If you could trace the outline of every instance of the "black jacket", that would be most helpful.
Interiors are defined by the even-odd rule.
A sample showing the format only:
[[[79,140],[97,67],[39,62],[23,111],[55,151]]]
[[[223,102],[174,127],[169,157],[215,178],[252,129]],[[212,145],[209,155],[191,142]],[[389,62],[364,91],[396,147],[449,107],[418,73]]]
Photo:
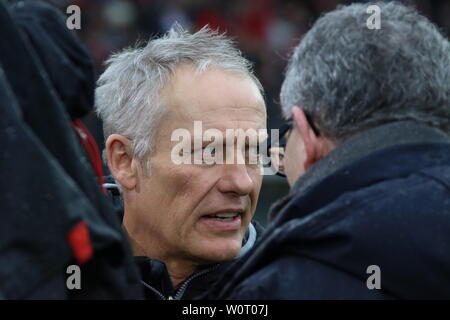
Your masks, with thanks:
[[[172,285],[168,272],[164,263],[154,259],[150,259],[146,257],[135,257],[135,260],[141,272],[142,280],[142,284],[145,289],[145,297],[149,300],[190,300],[200,298],[205,295],[208,289],[214,286],[214,284],[223,272],[228,268],[232,261],[202,266],[202,268],[190,276],[176,289]],[[244,240],[244,244],[238,256],[235,261],[252,248],[256,240],[263,231],[256,221],[249,225],[249,229]]]
[[[21,1],[11,6],[0,0],[0,138],[2,142],[0,157],[0,297],[8,299],[138,299],[144,296],[139,281],[139,274],[121,228],[120,220],[113,214],[113,209],[102,191],[71,127],[70,116],[76,116],[84,112],[69,115],[72,106],[85,102],[87,108],[94,91],[93,82],[89,81],[92,73],[77,67],[78,63],[68,52],[85,54],[83,50],[72,36],[66,37],[69,30],[65,27],[64,16],[45,3],[34,1]],[[54,77],[54,72],[47,73],[52,62],[50,57],[58,61],[54,66],[64,64],[69,60],[74,63],[65,69],[64,77],[72,79],[69,84],[79,84],[64,92],[64,79]],[[81,290],[71,290],[66,285],[68,265],[77,264],[81,269]],[[50,44],[61,55],[51,54],[46,57],[45,50]],[[28,23],[35,27],[35,32],[45,32],[45,35],[33,36],[33,27],[24,27]],[[72,50],[63,50],[64,45],[69,45]],[[77,94],[85,98],[77,100]]]
[[[229,299],[389,299],[450,298],[450,144],[448,136],[439,131],[412,121],[402,121],[381,126],[364,132],[349,139],[316,164],[299,179],[290,194],[276,210],[273,221],[260,240],[250,252],[228,270],[210,294],[210,298]],[[367,281],[373,272],[367,273],[367,268],[373,264],[380,268],[381,289],[368,290]]]

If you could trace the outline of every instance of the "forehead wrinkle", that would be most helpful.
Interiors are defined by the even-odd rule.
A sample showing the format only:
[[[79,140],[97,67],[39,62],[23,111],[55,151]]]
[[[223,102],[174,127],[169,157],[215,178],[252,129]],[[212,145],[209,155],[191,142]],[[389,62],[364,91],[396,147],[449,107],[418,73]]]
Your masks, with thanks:
[[[226,122],[232,122],[241,121],[257,123],[261,122],[265,127],[266,118],[266,114],[265,109],[250,107],[219,107],[215,108],[212,108],[205,111],[198,110],[198,109],[193,112],[181,112],[177,114],[184,121],[194,123],[194,121],[201,121],[204,127],[208,125],[209,123],[213,123],[217,121],[221,123]],[[255,110],[260,116],[261,114],[261,119],[255,119]],[[224,112],[217,113],[217,115],[213,117],[209,116],[220,110]],[[172,112],[176,112],[179,110],[172,110]],[[223,114],[226,117],[222,117]],[[238,129],[241,126],[237,126]]]
[[[203,111],[203,113],[207,113],[214,112],[219,110],[223,110],[227,112],[233,111],[240,112],[238,111],[252,112],[252,113],[256,111],[261,114],[265,116],[266,114],[266,108],[258,103],[258,104],[251,106],[246,106],[228,105],[220,106],[213,108],[207,108],[207,109]]]
[[[265,108],[246,107],[234,106],[230,106],[228,107],[220,107],[208,109],[203,112],[196,119],[194,114],[189,114],[191,121],[202,121],[205,125],[219,121],[220,122],[235,122],[244,121],[256,123],[262,122],[265,127],[267,115],[266,114]],[[215,113],[218,114],[212,117],[210,116]],[[255,118],[255,112],[258,115]],[[258,117],[259,114],[262,117]],[[241,126],[235,126],[238,128]]]
[[[221,132],[225,134],[227,129],[233,129],[231,130],[241,129],[245,130],[250,129],[261,129],[265,128],[265,121],[261,119],[260,120],[252,119],[226,119],[228,120],[216,119],[218,120],[203,121],[203,130],[213,129],[217,129],[221,131]]]

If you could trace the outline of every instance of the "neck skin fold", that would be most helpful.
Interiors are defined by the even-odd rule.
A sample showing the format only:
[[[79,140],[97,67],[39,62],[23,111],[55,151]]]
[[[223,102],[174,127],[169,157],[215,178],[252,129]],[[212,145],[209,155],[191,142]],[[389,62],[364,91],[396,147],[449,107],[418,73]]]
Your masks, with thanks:
[[[173,286],[174,288],[178,288],[181,283],[197,270],[198,264],[191,261],[180,259],[171,258],[156,254],[152,254],[150,249],[143,243],[134,238],[128,231],[124,224],[124,229],[127,236],[133,252],[133,256],[144,256],[153,259],[161,261],[165,264]]]

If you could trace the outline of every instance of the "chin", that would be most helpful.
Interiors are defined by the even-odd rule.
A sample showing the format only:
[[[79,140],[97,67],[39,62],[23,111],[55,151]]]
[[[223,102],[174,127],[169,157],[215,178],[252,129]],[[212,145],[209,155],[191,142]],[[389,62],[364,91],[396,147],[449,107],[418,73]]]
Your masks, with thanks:
[[[199,255],[204,261],[211,262],[218,262],[231,260],[235,258],[239,254],[240,248],[241,250],[242,239],[231,240],[227,239],[228,240],[221,239],[216,241],[211,241],[200,251],[203,251]]]

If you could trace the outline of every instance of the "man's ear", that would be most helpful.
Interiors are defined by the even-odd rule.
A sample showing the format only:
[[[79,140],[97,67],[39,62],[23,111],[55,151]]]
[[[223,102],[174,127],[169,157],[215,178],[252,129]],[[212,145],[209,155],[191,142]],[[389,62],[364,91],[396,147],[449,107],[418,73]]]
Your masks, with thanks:
[[[310,125],[303,110],[298,107],[299,106],[294,106],[292,109],[293,122],[295,123],[293,130],[298,130],[303,140],[306,154],[306,159],[304,165],[305,170],[312,166],[316,162],[319,160],[318,155],[318,139],[316,135]]]
[[[112,174],[117,181],[126,189],[130,190],[135,188],[137,183],[137,172],[135,162],[132,153],[132,143],[130,139],[118,134],[112,134],[107,139],[105,144],[107,152],[108,164]]]

